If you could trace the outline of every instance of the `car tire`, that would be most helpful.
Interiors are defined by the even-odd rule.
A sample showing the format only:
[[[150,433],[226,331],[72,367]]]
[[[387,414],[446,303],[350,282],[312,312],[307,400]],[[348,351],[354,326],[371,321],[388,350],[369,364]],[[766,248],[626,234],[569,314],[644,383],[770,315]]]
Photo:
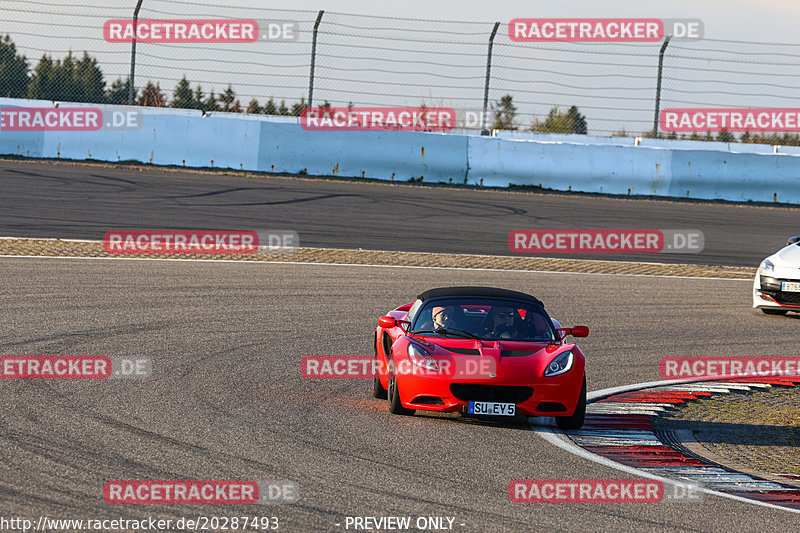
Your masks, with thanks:
[[[762,308],[761,310],[764,314],[771,315],[784,315],[789,311],[782,309],[776,309]]]
[[[380,381],[379,375],[376,373],[373,378],[373,397],[379,399],[387,399],[387,391],[382,385]],[[375,337],[374,342],[375,360],[378,361],[377,343],[377,339]]]
[[[381,380],[380,376],[376,373],[372,378],[372,396],[381,400],[386,400],[386,391],[381,384]],[[380,363],[380,359],[378,359],[378,337],[372,339],[372,344],[375,351],[375,360]]]
[[[416,411],[413,409],[404,408],[400,400],[396,377],[391,372],[388,377],[387,400],[389,408],[389,413],[397,415],[413,415]]]
[[[379,375],[375,375],[373,379],[373,397],[379,399],[387,399],[388,395],[387,391],[382,385],[378,376]]]
[[[577,407],[572,415],[565,417],[556,417],[556,422],[559,429],[566,430],[579,429],[583,426],[585,418],[587,398],[587,393],[586,378],[584,377],[582,388],[580,393]]]

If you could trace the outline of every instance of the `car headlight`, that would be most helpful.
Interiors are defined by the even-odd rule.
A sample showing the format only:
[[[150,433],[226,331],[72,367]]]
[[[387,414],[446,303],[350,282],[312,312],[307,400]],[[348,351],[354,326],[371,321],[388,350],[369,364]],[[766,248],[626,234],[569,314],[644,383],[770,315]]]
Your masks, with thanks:
[[[409,342],[407,351],[410,361],[414,364],[429,370],[438,371],[440,370],[438,365],[434,358],[426,351],[414,343]]]
[[[569,350],[560,354],[549,363],[544,373],[544,376],[554,376],[562,374],[568,371],[573,367],[574,357],[573,351]]]
[[[774,275],[774,266],[772,262],[768,260],[763,260],[759,268],[759,271],[763,274],[770,275]]]

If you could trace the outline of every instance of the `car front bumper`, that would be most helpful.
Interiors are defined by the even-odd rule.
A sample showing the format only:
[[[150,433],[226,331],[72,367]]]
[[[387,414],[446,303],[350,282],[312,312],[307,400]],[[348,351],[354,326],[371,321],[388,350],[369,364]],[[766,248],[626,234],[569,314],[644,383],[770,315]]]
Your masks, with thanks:
[[[577,405],[584,378],[584,370],[582,366],[558,376],[530,379],[506,378],[500,377],[478,380],[455,380],[430,376],[405,379],[398,375],[398,387],[402,404],[409,408],[445,412],[459,412],[466,411],[470,401],[509,403],[516,404],[518,413],[529,416],[568,416],[573,413]]]
[[[757,273],[754,280],[753,293],[753,308],[764,308],[794,310],[800,311],[800,292],[789,292],[781,290],[782,282],[800,282],[800,278],[793,279],[789,278],[765,276]]]

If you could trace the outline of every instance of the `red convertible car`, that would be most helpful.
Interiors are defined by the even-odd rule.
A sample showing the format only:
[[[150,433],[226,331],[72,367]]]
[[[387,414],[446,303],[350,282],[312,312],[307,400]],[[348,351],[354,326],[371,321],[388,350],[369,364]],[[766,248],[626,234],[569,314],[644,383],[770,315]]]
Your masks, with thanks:
[[[424,410],[495,416],[553,416],[561,429],[575,429],[583,426],[586,404],[585,356],[577,346],[564,340],[567,336],[584,337],[588,335],[588,326],[561,328],[547,313],[539,300],[523,292],[487,287],[449,287],[429,290],[419,295],[415,302],[400,307],[379,318],[375,336],[376,373],[374,379],[374,397],[387,399],[392,414],[412,414],[417,410]]]

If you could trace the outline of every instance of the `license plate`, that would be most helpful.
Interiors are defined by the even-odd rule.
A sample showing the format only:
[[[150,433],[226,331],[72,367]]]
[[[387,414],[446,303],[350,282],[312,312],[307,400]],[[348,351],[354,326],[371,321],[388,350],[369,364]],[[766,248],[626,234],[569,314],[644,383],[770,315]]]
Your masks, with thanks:
[[[800,282],[782,282],[782,286],[781,290],[784,292],[800,292]]]
[[[516,405],[513,403],[504,403],[480,402],[470,401],[468,408],[468,414],[501,416],[515,416],[516,412]]]

